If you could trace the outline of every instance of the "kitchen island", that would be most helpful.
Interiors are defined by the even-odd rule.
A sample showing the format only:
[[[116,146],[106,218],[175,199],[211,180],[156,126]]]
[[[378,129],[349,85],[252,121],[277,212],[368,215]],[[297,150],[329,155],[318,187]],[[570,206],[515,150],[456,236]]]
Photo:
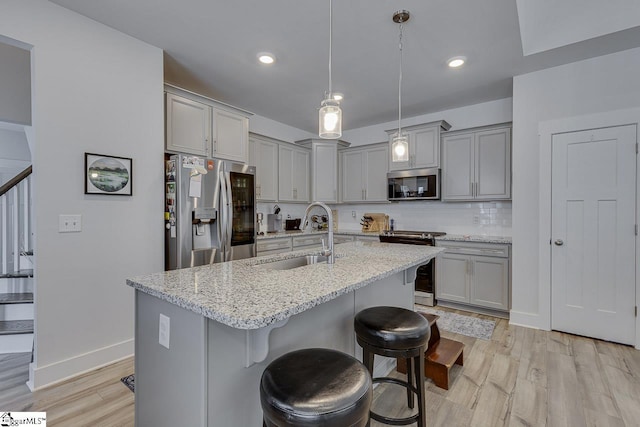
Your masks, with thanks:
[[[292,264],[310,251],[300,251],[129,278],[126,283],[136,289],[135,363],[136,385],[136,425],[244,426],[261,425],[259,382],[263,370],[272,360],[292,350],[313,347],[332,348],[362,358],[353,333],[353,317],[359,310],[376,305],[390,305],[413,309],[415,271],[418,266],[427,263],[443,249],[434,247],[365,242],[354,242],[335,245],[336,264],[321,263],[291,268]],[[386,374],[393,366],[393,359],[379,359],[374,374]]]

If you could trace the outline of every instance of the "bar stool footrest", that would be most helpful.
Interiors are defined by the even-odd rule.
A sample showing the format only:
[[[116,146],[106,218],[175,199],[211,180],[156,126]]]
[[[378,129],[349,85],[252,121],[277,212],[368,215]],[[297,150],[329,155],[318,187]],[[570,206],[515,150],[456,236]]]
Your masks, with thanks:
[[[409,417],[403,418],[392,418],[383,416],[372,411],[370,411],[371,418],[377,421],[390,425],[406,425],[414,423],[417,421],[420,414],[417,413]],[[418,396],[418,391],[416,387],[406,381],[391,377],[378,377],[372,379],[372,383],[391,383],[402,386],[410,390]]]

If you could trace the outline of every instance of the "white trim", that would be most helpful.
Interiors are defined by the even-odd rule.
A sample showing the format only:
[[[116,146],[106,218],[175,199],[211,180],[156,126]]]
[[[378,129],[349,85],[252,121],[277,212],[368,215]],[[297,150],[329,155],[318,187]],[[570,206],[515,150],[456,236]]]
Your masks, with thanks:
[[[636,125],[637,130],[640,123],[640,108],[632,108],[546,121],[540,122],[538,127],[539,139],[540,166],[539,173],[539,303],[539,311],[538,315],[542,329],[551,330],[551,252],[550,241],[552,237],[550,233],[551,229],[551,169],[552,149],[551,144],[553,135],[570,132],[627,125]],[[640,274],[640,255],[638,249],[639,239],[636,235],[636,306],[640,304],[639,280]],[[639,199],[640,179],[636,170],[636,222],[640,223],[637,205]],[[636,318],[636,334],[635,347],[640,350],[640,318]],[[636,138],[640,138],[637,132]]]
[[[31,391],[33,391],[61,382],[85,373],[117,362],[133,355],[134,353],[134,339],[129,339],[113,345],[105,347],[64,360],[40,367],[35,366],[32,362],[29,371],[29,380],[27,384]]]
[[[522,312],[511,310],[509,316],[509,325],[521,326],[529,328],[541,329],[546,330],[550,330],[547,328],[545,328],[546,324],[542,320],[540,315],[535,313],[530,313]]]

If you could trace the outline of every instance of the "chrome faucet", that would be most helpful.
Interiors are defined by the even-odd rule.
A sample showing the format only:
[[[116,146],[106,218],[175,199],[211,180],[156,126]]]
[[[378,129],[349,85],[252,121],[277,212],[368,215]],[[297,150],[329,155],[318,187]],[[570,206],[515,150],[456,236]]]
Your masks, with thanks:
[[[327,256],[327,264],[334,264],[334,249],[333,226],[333,218],[331,209],[325,203],[321,202],[312,202],[306,209],[305,214],[301,222],[300,226],[300,230],[304,231],[307,227],[309,214],[313,207],[317,206],[323,208],[327,212],[328,222],[328,247],[326,247],[323,239],[323,248],[321,253],[323,256]]]

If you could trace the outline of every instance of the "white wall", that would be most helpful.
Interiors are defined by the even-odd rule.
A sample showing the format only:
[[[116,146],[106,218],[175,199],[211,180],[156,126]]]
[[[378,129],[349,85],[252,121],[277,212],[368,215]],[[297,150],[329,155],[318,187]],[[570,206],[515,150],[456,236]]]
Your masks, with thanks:
[[[512,98],[498,100],[418,116],[402,118],[402,127],[441,120],[445,120],[452,126],[450,130],[455,130],[501,123],[510,122],[512,118]],[[388,135],[384,130],[397,129],[399,123],[395,121],[344,131],[341,139],[349,142],[354,146],[388,141]]]
[[[514,78],[512,153],[513,159],[513,273],[511,322],[541,328],[549,328],[549,316],[550,300],[543,290],[549,287],[549,273],[540,270],[540,245],[544,243],[540,237],[539,219],[541,206],[550,207],[550,200],[540,200],[542,192],[539,185],[540,172],[549,170],[549,164],[541,164],[540,158],[539,123],[547,121],[640,106],[640,80],[637,75],[640,68],[640,49],[635,49],[519,76]]]
[[[2,185],[12,178],[31,164],[31,156],[25,133],[23,129],[16,130],[7,128],[3,128],[3,124],[0,122],[0,185]]]
[[[316,135],[281,123],[258,115],[252,115],[249,120],[249,131],[251,132],[283,141],[290,142],[316,137]]]
[[[14,45],[5,43],[10,41],[2,38],[0,33],[0,77],[0,95],[0,121],[29,125],[31,122],[31,99],[30,64],[30,54],[28,50],[18,47]]]
[[[0,16],[1,35],[32,45],[33,130],[28,135],[33,141],[35,209],[35,262],[36,358],[30,386],[39,387],[126,356],[133,353],[133,321],[134,291],[125,285],[125,277],[163,270],[163,182],[163,84],[162,51],[44,0],[3,0]],[[85,151],[133,158],[133,197],[84,195],[83,174]],[[58,218],[59,214],[81,214],[83,231],[79,233],[58,234]]]

